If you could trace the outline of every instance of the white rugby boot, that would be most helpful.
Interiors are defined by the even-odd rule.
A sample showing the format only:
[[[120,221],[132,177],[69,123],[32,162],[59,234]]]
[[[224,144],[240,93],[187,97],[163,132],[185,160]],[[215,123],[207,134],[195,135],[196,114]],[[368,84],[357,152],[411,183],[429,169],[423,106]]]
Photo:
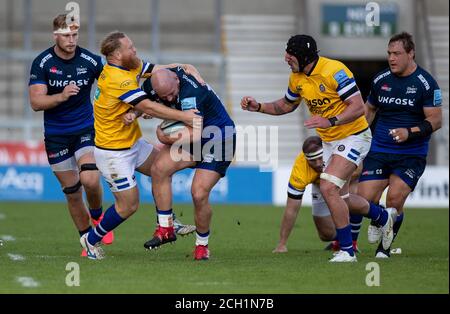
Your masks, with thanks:
[[[330,262],[357,262],[357,260],[356,255],[352,256],[346,251],[341,250],[336,253],[334,253],[334,257],[333,258],[328,261]]]
[[[368,242],[371,244],[375,244],[379,242],[381,238],[382,234],[381,228],[371,224],[369,224],[368,229]]]
[[[87,257],[90,259],[94,259],[99,260],[104,258],[105,256],[104,252],[100,245],[101,245],[101,241],[94,245],[92,245],[89,243],[87,238],[89,233],[85,233],[80,239],[81,246],[85,249],[87,253]]]
[[[382,237],[382,245],[384,250],[389,250],[394,238],[394,235],[393,226],[396,220],[397,215],[397,211],[395,208],[391,207],[389,208],[385,208],[388,213],[388,219],[385,225],[381,227]]]

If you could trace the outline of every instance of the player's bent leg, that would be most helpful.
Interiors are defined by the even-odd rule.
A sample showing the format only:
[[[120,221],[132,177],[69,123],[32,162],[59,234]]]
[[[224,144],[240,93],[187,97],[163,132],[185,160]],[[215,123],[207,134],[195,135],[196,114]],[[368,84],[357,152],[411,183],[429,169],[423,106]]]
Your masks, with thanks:
[[[67,201],[69,211],[73,221],[76,227],[79,231],[86,230],[89,226],[89,216],[86,208],[83,201],[82,193],[82,189],[77,172],[73,170],[66,171],[55,171],[54,173],[61,185],[63,193],[64,193]]]
[[[330,210],[336,229],[338,241],[339,241],[341,250],[329,262],[351,262],[356,261],[356,255],[354,254],[351,233],[351,227],[349,221],[349,211],[346,203],[341,196],[341,190],[348,191],[348,184],[347,180],[355,169],[356,165],[343,157],[338,155],[332,155],[327,167],[321,175],[320,188],[322,194]]]
[[[197,229],[196,234],[196,245],[194,253],[194,260],[208,260],[210,255],[208,245],[210,229],[209,230],[212,214],[211,207],[209,201],[209,196],[212,189],[222,176],[215,171],[204,169],[197,169],[194,176],[191,190],[195,211],[195,221]]]
[[[151,240],[147,241],[143,246],[147,249],[155,249],[166,243],[170,243],[176,241],[176,233],[174,227],[172,205],[172,198],[171,177],[173,173],[182,169],[195,165],[193,161],[178,161],[171,157],[170,146],[163,146],[157,154],[153,152],[142,167],[138,168],[138,171],[149,171],[152,176],[152,190],[155,202],[158,220],[158,225]],[[193,233],[192,227],[184,226],[178,229],[186,234]]]
[[[319,237],[322,241],[332,241],[336,239],[336,229],[331,216],[330,214],[327,216],[313,216],[313,220],[315,224]]]
[[[397,236],[401,226],[403,222],[404,215],[403,208],[406,200],[408,196],[411,192],[413,188],[406,183],[403,179],[398,176],[393,174],[389,179],[389,187],[387,193],[386,202],[387,206],[392,207],[398,209],[397,215],[393,219],[393,242]],[[377,248],[377,249],[375,254],[376,258],[389,258],[391,251],[390,245],[387,249],[381,242]],[[416,185],[412,184],[414,186]]]

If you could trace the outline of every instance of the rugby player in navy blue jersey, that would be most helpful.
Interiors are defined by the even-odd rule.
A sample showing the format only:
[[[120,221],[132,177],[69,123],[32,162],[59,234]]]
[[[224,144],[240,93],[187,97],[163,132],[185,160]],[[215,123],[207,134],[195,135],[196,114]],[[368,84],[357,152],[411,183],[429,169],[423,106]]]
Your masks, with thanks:
[[[191,139],[193,143],[183,146],[177,152],[183,151],[181,160],[177,160],[172,156],[173,144],[174,139],[162,133],[160,126],[157,131],[159,139],[166,144],[160,151],[152,166],[152,190],[157,208],[158,216],[172,210],[172,202],[171,179],[173,173],[182,169],[190,167],[196,169],[192,183],[191,190],[195,210],[196,238],[194,256],[195,260],[209,260],[209,251],[208,244],[212,212],[209,200],[209,194],[220,178],[225,176],[227,170],[234,156],[236,137],[235,125],[221,101],[215,93],[207,84],[202,85],[192,75],[188,75],[181,67],[171,69],[164,69],[156,71],[151,78],[146,80],[142,87],[150,99],[160,101],[178,110],[186,111],[194,109],[198,110],[203,119],[202,129],[196,134],[195,127]],[[143,245],[149,249],[158,248],[161,244],[168,243],[167,239],[161,238],[157,230],[153,238]]]
[[[413,191],[425,169],[430,137],[433,132],[441,128],[442,118],[442,101],[441,90],[432,76],[415,63],[415,45],[410,34],[404,32],[391,37],[388,46],[388,56],[389,68],[376,75],[372,85],[370,94],[366,103],[366,117],[370,124],[377,114],[377,121],[373,131],[373,138],[369,154],[364,160],[362,173],[358,187],[358,193],[370,201],[378,203],[384,190],[388,186],[386,201],[386,207],[394,207],[399,211],[394,227],[394,238],[398,233],[403,220],[404,213],[403,206],[409,194]],[[380,237],[380,229],[375,225],[370,224],[368,231],[369,242],[376,243]],[[376,252],[376,258],[390,258],[390,250],[379,245]]]
[[[29,91],[31,106],[34,111],[44,111],[44,130],[45,146],[49,163],[62,188],[66,198],[69,211],[81,237],[91,229],[89,220],[91,216],[94,225],[98,224],[102,217],[102,189],[99,181],[100,177],[93,154],[94,144],[94,125],[93,109],[90,97],[91,87],[100,74],[103,68],[102,58],[77,45],[79,25],[75,20],[67,21],[67,14],[60,14],[53,21],[53,34],[55,45],[47,49],[38,55],[32,63],[29,82]],[[113,234],[109,233],[104,239],[104,244],[110,244],[113,240]],[[83,201],[82,188],[84,188],[89,208],[88,212]],[[85,256],[84,249],[81,255]]]

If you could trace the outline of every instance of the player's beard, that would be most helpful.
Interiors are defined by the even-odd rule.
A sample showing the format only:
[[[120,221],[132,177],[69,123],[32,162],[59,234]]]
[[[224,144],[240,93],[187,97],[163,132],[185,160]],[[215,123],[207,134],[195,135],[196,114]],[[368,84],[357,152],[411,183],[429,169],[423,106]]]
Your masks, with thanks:
[[[58,43],[56,43],[57,47],[64,53],[68,55],[69,55],[75,52],[76,48],[76,45],[73,45],[73,47],[67,47],[67,48]]]
[[[130,69],[137,69],[140,65],[141,60],[138,57],[134,56],[129,56],[131,57],[122,60],[122,64],[125,68]]]

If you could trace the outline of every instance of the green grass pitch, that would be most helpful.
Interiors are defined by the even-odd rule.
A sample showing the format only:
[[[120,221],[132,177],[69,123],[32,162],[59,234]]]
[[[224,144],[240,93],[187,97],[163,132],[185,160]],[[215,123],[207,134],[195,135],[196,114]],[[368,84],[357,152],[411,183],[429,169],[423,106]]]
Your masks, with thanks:
[[[73,225],[64,204],[46,203],[0,203],[0,238],[4,238],[4,245],[0,247],[0,293],[184,293],[194,294],[211,293],[255,293],[259,294],[298,293],[449,293],[449,209],[407,209],[403,226],[398,239],[392,247],[402,247],[403,254],[393,256],[389,261],[377,260],[373,257],[375,246],[367,244],[367,220],[362,228],[359,243],[362,252],[358,257],[358,263],[346,264],[332,264],[328,262],[330,252],[323,251],[325,244],[319,240],[314,228],[310,208],[302,208],[288,245],[289,253],[275,255],[271,252],[278,240],[279,228],[283,208],[270,206],[214,205],[210,241],[211,257],[209,261],[194,262],[192,255],[195,237],[191,235],[177,240],[175,244],[167,245],[156,251],[146,251],[142,244],[151,237],[154,228],[155,216],[153,204],[142,204],[138,212],[116,230],[116,240],[113,245],[105,247],[107,258],[101,261],[93,261],[79,256],[81,250],[78,241],[78,234]],[[367,263],[377,261],[380,267],[380,286],[366,286]],[[66,286],[66,276],[71,272],[65,268],[69,262],[76,262],[80,268],[80,285],[72,287]],[[193,223],[192,204],[179,204],[174,207],[179,218],[185,223]],[[31,277],[39,286],[25,288],[18,277]]]

